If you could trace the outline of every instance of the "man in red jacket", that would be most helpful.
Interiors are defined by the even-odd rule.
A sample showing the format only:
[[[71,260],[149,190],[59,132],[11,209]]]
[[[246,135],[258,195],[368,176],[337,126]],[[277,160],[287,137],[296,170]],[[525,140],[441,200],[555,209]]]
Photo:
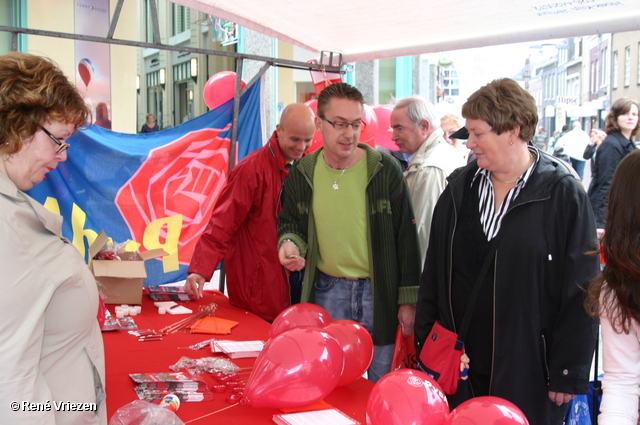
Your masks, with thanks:
[[[311,144],[315,132],[314,113],[306,104],[296,103],[286,107],[282,114],[280,122],[267,144],[248,155],[231,171],[227,184],[220,194],[208,225],[198,241],[188,271],[185,288],[191,294],[201,297],[204,283],[211,279],[218,264],[224,259],[230,302],[234,305],[248,310],[268,321],[273,321],[280,312],[291,304],[290,288],[287,273],[280,263],[277,250],[277,216],[281,208],[279,201],[280,191],[291,162],[301,158]]]

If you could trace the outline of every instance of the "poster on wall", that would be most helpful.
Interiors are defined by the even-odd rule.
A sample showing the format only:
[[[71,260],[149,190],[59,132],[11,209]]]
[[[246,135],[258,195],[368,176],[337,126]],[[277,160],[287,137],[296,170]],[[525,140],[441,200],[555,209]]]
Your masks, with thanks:
[[[106,129],[111,129],[111,85],[110,62],[110,44],[76,40],[75,45],[76,79],[76,84],[86,103],[91,109],[93,116],[93,123]],[[105,37],[108,33],[109,27],[109,0],[78,0],[74,2],[75,33],[79,34]]]

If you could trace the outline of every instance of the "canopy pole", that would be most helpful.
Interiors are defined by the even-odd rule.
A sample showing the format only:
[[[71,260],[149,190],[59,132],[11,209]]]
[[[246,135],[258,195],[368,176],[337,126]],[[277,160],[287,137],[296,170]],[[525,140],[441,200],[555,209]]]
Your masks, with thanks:
[[[233,109],[231,139],[231,146],[229,162],[229,171],[230,173],[235,164],[236,154],[236,149],[238,126],[240,102],[240,90],[242,78],[243,66],[243,59],[239,58],[236,62],[236,76],[234,98]]]
[[[122,8],[124,0],[118,0],[117,4],[115,8],[110,27],[107,36],[108,40],[109,39],[113,38]]]
[[[230,173],[235,164],[238,126],[239,116],[241,84],[243,69],[243,58],[238,58],[236,62],[236,79],[234,97],[232,122],[229,164],[228,172]],[[219,285],[219,290],[224,294],[225,282],[225,273],[224,260],[220,268]],[[255,77],[251,84],[255,83]]]
[[[154,39],[155,43],[161,44],[162,42],[160,35],[158,20],[158,14],[156,0],[148,0],[148,5],[149,3],[150,8],[152,23]]]
[[[11,32],[11,51],[15,52],[18,48],[18,33],[16,32]]]
[[[269,67],[273,64],[269,62],[266,62],[247,85],[240,91],[239,96],[241,97],[248,91],[250,87],[254,85],[257,80],[262,77]]]

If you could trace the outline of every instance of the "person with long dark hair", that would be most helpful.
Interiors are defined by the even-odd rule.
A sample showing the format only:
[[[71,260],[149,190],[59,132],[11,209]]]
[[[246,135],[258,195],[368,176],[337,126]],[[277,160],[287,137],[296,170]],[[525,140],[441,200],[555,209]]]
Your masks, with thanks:
[[[598,425],[636,425],[638,418],[638,399],[640,395],[640,201],[637,188],[640,171],[640,150],[636,150],[625,157],[619,164],[613,176],[608,199],[608,213],[600,250],[606,264],[601,274],[590,284],[586,301],[587,311],[595,316],[600,316],[603,348],[603,361],[604,377],[602,382],[603,394],[598,421]]]
[[[612,177],[620,161],[630,152],[637,148],[631,139],[640,131],[640,123],[638,119],[639,106],[636,101],[625,98],[620,98],[614,102],[609,113],[606,118],[606,125],[605,130],[607,136],[598,149],[594,166],[592,170],[592,178],[588,192],[589,197],[594,213],[599,236],[601,236],[606,223],[607,211],[607,197]]]

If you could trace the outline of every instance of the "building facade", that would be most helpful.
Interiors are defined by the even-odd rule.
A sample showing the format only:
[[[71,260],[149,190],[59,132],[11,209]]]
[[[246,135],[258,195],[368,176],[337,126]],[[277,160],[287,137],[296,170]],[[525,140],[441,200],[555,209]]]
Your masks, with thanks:
[[[611,46],[612,55],[611,76],[611,101],[615,101],[619,98],[624,97],[640,101],[640,31],[613,34]]]

